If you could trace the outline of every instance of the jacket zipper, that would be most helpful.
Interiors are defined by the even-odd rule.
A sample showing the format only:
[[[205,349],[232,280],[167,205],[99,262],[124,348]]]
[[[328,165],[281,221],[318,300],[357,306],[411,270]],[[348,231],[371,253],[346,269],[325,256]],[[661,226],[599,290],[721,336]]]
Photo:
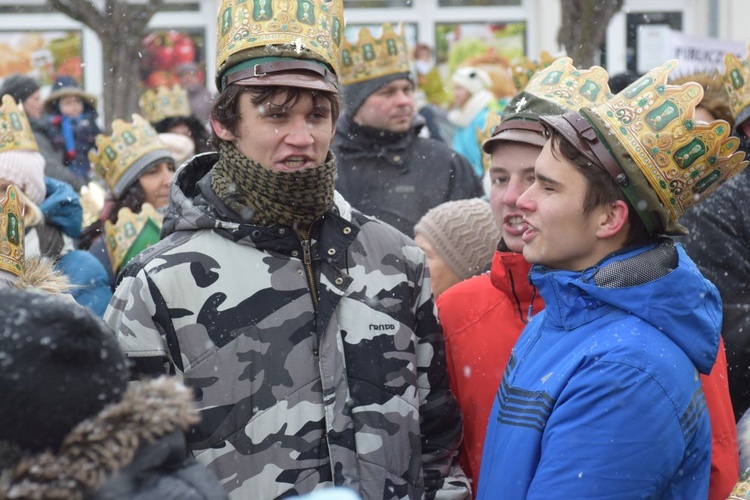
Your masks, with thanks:
[[[318,299],[317,288],[314,277],[312,265],[311,248],[311,243],[309,236],[312,228],[312,224],[309,229],[305,232],[300,231],[295,229],[295,232],[300,240],[303,253],[303,265],[304,265],[308,283],[312,297],[314,308],[317,309],[319,300]]]

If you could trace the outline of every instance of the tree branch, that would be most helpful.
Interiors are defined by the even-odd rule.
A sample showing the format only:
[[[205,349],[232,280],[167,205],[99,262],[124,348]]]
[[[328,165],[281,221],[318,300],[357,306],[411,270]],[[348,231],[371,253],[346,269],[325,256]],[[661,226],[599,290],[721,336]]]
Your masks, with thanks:
[[[51,7],[73,19],[82,23],[93,30],[98,33],[103,33],[106,29],[106,25],[104,17],[96,8],[92,2],[84,0],[48,0]]]

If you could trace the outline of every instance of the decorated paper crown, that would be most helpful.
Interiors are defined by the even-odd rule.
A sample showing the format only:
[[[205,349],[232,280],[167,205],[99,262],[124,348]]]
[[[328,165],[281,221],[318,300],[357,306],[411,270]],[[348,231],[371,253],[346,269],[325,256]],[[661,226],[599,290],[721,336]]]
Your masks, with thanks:
[[[144,168],[160,159],[172,161],[170,153],[159,139],[157,133],[147,121],[139,115],[132,114],[133,122],[129,123],[119,119],[115,120],[112,125],[113,130],[112,135],[99,134],[96,139],[96,149],[89,152],[89,159],[95,170],[112,190],[115,197],[119,197],[138,177]]]
[[[477,128],[476,133],[478,144],[484,144],[492,135],[496,128],[501,122],[501,113],[489,112],[486,117],[484,129],[481,130]],[[486,172],[490,170],[492,162],[492,155],[483,150],[482,153],[482,161],[483,171]]]
[[[186,117],[191,115],[187,91],[181,85],[175,85],[170,88],[166,86],[160,86],[157,90],[149,89],[142,93],[139,100],[139,106],[142,116],[151,123],[155,124],[166,118],[175,117]]]
[[[339,47],[341,43],[343,28],[343,0],[253,0],[249,2],[245,0],[223,0],[219,12],[217,38],[216,74],[219,79],[227,68],[244,60],[259,56],[245,57],[240,53],[249,49],[259,49],[275,45],[285,45],[294,46],[298,55],[303,48],[309,50],[320,60],[329,64],[336,74],[339,75]]]
[[[382,36],[378,39],[374,38],[368,28],[364,27],[360,29],[357,42],[354,46],[344,39],[341,49],[341,72],[340,76],[342,85],[348,85],[384,76],[400,73],[410,72],[410,55],[407,49],[404,28],[402,24],[398,34],[390,23],[385,23],[382,27]]]
[[[750,42],[747,43],[747,53],[744,59],[740,60],[733,53],[727,53],[724,59],[725,71],[723,77],[725,88],[729,97],[729,101],[733,115],[735,119],[735,126],[739,126],[744,121],[750,117]]]
[[[560,115],[568,111],[576,111],[585,106],[589,107],[605,102],[612,97],[608,84],[608,74],[602,67],[594,66],[587,70],[579,70],[572,65],[572,58],[562,57],[551,63],[545,68],[535,73],[521,92],[517,94],[505,108],[501,116],[502,122],[492,130],[492,136],[484,143],[483,150],[490,154],[493,142],[506,139],[506,134],[498,135],[506,131],[524,129],[536,133],[540,136],[532,140],[517,139],[509,136],[509,140],[517,140],[542,146],[545,140],[541,137],[544,127],[538,122],[541,115]]]
[[[127,207],[119,209],[116,225],[106,220],[104,227],[106,246],[112,267],[115,274],[134,257],[140,252],[159,241],[162,218],[151,204],[144,203],[139,214],[135,214]]]
[[[694,121],[695,106],[702,100],[703,90],[698,83],[689,83],[679,86],[667,85],[668,74],[677,66],[677,60],[672,60],[650,71],[607,102],[579,112],[590,122],[617,162],[627,175],[627,179],[618,176],[617,180],[651,233],[684,234],[685,230],[676,220],[687,210],[705,198],[725,181],[738,173],[748,165],[743,152],[736,152],[740,140],[729,136],[730,130],[727,122],[719,120],[707,124]],[[661,220],[654,220],[654,214]]]
[[[16,276],[20,276],[23,272],[24,248],[23,206],[16,187],[12,185],[6,189],[6,197],[0,204],[0,270],[8,272]]]
[[[25,113],[17,105],[15,101],[10,95],[7,94],[2,97],[2,105],[0,108],[0,152],[4,152],[14,150],[38,151],[38,146]]]
[[[535,73],[546,68],[554,62],[555,58],[551,56],[548,52],[543,51],[540,56],[540,61],[533,61],[524,56],[514,61],[511,65],[511,71],[514,85],[517,91],[523,90]]]

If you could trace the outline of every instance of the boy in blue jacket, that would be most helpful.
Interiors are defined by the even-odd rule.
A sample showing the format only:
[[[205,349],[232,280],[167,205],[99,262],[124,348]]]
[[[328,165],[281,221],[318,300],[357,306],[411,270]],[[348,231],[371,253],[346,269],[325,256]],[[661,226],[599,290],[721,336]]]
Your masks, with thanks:
[[[669,72],[677,65],[671,60],[646,75],[603,104],[558,116],[540,117],[550,136],[535,164],[535,183],[516,200],[524,215],[523,256],[534,265],[529,278],[546,303],[546,309],[531,319],[515,346],[491,411],[479,482],[478,498],[707,498],[711,452],[710,424],[698,373],[710,373],[717,354],[722,317],[719,293],[698,271],[681,247],[662,235],[685,234],[678,217],[747,165],[726,122],[696,123],[693,112],[703,93],[699,85],[690,83],[679,87],[666,85]],[[589,81],[570,82],[570,92],[597,92]]]

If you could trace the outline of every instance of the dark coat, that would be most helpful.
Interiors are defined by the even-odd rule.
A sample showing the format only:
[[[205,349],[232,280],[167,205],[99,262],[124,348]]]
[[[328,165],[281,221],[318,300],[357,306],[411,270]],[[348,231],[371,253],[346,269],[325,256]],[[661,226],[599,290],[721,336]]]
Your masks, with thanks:
[[[29,118],[28,120],[41,154],[45,160],[45,175],[70,184],[78,192],[80,192],[80,188],[85,184],[85,180],[71,172],[63,163],[63,157],[55,147],[52,141],[52,133],[49,124],[43,119],[33,119]]]
[[[372,215],[393,226],[413,238],[415,225],[428,210],[447,201],[480,197],[484,194],[480,179],[474,173],[469,162],[441,141],[417,137],[423,122],[415,122],[415,126],[405,133],[393,133],[358,125],[345,113],[337,123],[337,130],[332,148],[337,158],[339,167],[336,188],[353,206],[365,214]]]
[[[88,173],[90,169],[90,162],[88,156],[89,151],[93,148],[97,136],[101,131],[96,123],[97,111],[85,105],[83,114],[76,119],[76,123],[73,128],[73,135],[75,143],[75,150],[70,151],[66,151],[65,143],[62,131],[62,116],[58,114],[50,117],[50,127],[53,144],[62,156],[64,164],[69,169],[75,174],[87,180]]]
[[[722,334],[726,347],[729,389],[736,420],[750,407],[750,319],[750,242],[750,214],[746,211],[747,195],[750,191],[750,171],[746,170],[730,180],[709,197],[683,216],[679,221],[690,230],[690,235],[682,239],[683,245],[704,276],[718,288],[723,302],[723,319]]]
[[[104,408],[99,414],[80,424],[71,431],[56,454],[49,452],[26,457],[9,467],[3,469],[0,478],[0,497],[32,499],[51,498],[106,500],[121,499],[159,500],[182,499],[222,499],[227,498],[220,485],[210,473],[188,456],[184,432],[197,418],[190,391],[173,379],[164,377],[146,382],[132,382],[121,402]]]

